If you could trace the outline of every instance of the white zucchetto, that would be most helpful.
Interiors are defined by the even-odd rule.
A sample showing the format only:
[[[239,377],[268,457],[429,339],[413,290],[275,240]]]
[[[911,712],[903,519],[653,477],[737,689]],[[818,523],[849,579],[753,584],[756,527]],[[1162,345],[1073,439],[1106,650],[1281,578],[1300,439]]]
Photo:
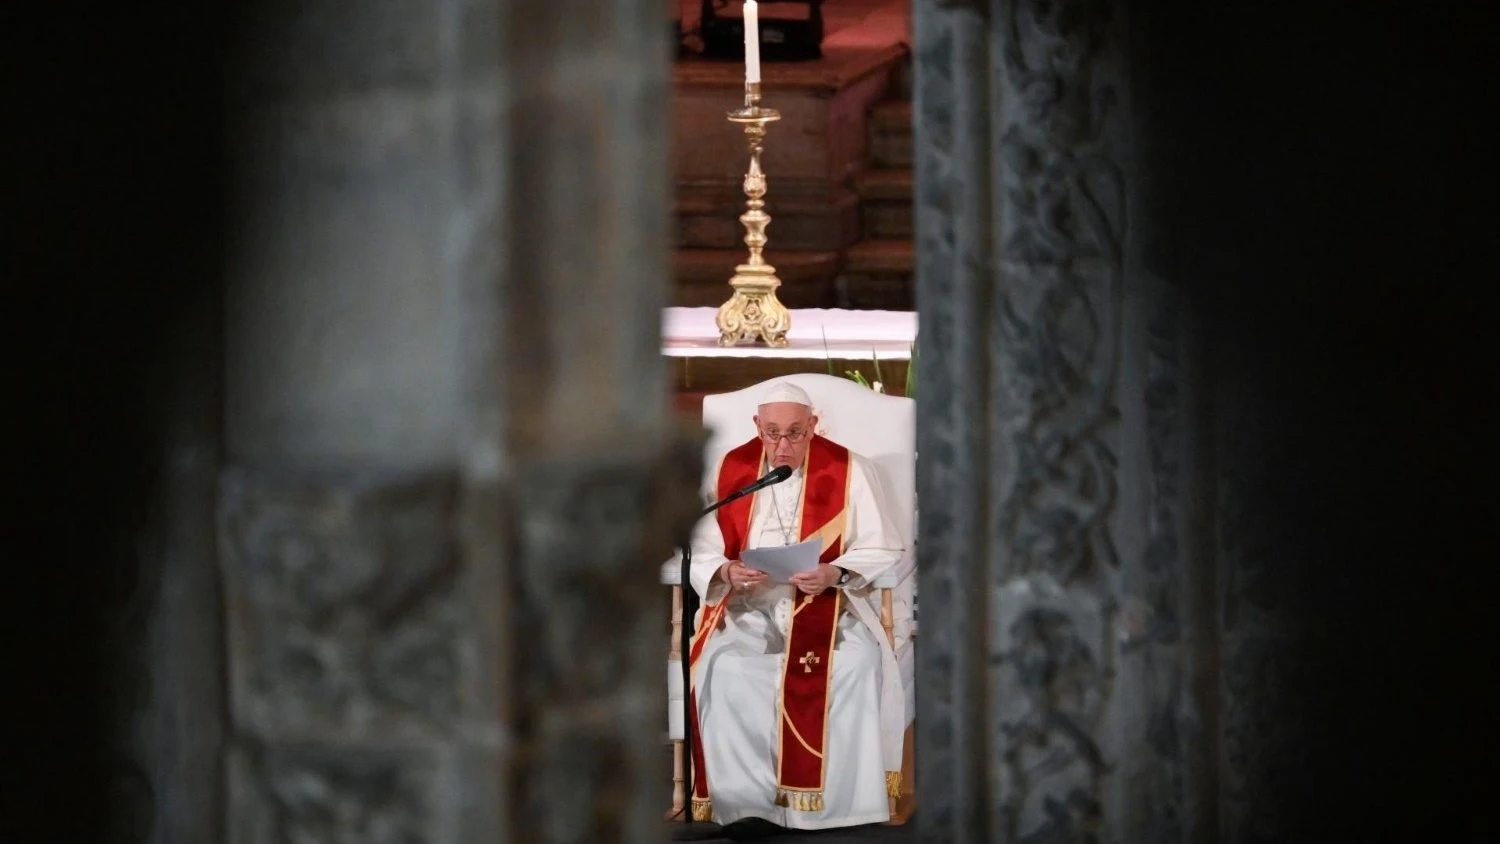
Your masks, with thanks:
[[[793,403],[812,408],[812,401],[806,392],[798,386],[789,382],[779,382],[771,387],[761,400],[759,405],[764,405],[776,403]]]

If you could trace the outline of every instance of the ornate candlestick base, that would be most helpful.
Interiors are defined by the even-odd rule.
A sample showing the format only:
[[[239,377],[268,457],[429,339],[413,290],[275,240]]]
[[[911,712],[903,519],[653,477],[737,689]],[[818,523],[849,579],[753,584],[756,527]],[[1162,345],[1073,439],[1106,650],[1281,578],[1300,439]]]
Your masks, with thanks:
[[[742,264],[737,266],[736,273],[729,282],[734,290],[732,298],[721,306],[716,317],[716,325],[721,333],[719,345],[729,346],[762,342],[771,347],[786,347],[790,322],[789,310],[777,299],[775,291],[781,283],[770,264]]]
[[[767,240],[766,229],[772,219],[764,210],[767,181],[761,166],[761,157],[768,123],[781,119],[777,111],[760,107],[760,84],[747,82],[744,107],[729,114],[729,121],[743,125],[750,154],[750,165],[743,182],[747,210],[739,218],[747,232],[744,240],[749,250],[748,262],[739,265],[729,283],[734,291],[732,298],[721,306],[716,317],[716,325],[720,331],[719,345],[728,346],[762,342],[771,347],[785,347],[791,323],[789,312],[775,295],[780,283],[773,266],[763,261],[762,252]]]

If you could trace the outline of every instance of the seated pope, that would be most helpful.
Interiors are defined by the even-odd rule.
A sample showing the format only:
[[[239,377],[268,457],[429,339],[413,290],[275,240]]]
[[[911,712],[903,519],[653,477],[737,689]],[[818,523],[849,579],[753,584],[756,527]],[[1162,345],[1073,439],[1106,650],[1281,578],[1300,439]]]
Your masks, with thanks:
[[[889,799],[898,789],[905,704],[894,654],[880,624],[874,579],[902,559],[903,542],[883,511],[887,505],[876,468],[869,460],[816,433],[818,421],[806,391],[784,381],[768,388],[753,420],[759,436],[730,450],[712,475],[707,497],[717,501],[783,465],[794,470],[789,478],[717,510],[698,524],[692,542],[691,582],[704,604],[691,642],[693,819],[749,828],[820,829],[888,821]],[[822,551],[817,568],[781,582],[740,562],[744,550],[796,544],[809,540],[819,541]]]

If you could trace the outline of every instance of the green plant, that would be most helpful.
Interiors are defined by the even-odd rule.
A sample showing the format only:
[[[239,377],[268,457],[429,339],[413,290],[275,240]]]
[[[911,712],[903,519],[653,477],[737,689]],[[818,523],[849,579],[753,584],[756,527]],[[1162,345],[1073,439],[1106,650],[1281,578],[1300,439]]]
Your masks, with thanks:
[[[878,357],[872,349],[872,360],[875,376],[874,383],[870,382],[863,374],[856,370],[844,370],[844,376],[860,385],[873,390],[884,383]],[[917,346],[915,340],[910,347],[910,356],[906,374],[904,396],[915,399],[916,383]],[[828,376],[837,376],[833,359],[827,343],[825,330],[823,339]]]
[[[881,374],[878,357],[872,349],[872,360],[875,376],[875,380],[873,384],[864,377],[863,374],[855,370],[846,370],[844,375],[862,386],[883,392],[883,384],[884,380]]]
[[[904,394],[907,398],[916,399],[916,388],[917,384],[916,379],[918,356],[917,344],[915,339],[911,345],[905,383]]]

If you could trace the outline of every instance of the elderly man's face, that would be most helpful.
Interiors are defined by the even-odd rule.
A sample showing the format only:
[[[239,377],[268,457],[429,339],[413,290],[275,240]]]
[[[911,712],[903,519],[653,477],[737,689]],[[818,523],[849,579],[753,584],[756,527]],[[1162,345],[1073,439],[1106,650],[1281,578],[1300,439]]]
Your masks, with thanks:
[[[770,467],[789,466],[795,469],[802,465],[812,435],[817,423],[817,417],[813,416],[809,407],[793,402],[780,402],[761,405],[754,421],[762,439],[765,454]]]

